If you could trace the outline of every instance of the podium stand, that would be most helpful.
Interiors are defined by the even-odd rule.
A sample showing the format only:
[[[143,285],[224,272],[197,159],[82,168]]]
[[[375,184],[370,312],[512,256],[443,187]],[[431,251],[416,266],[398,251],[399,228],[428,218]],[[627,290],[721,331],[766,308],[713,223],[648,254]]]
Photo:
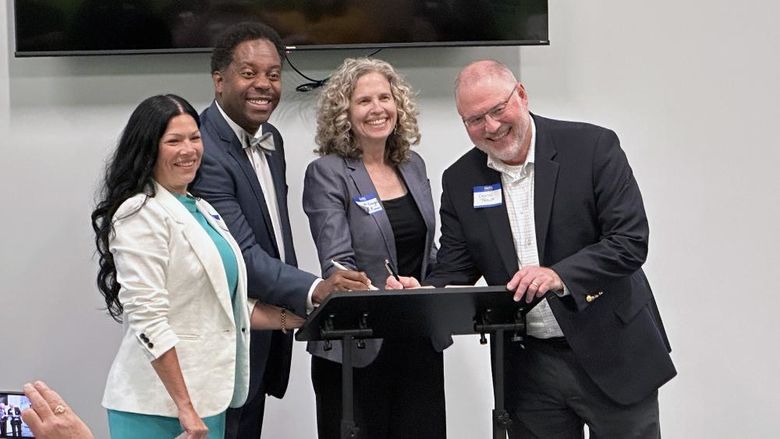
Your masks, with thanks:
[[[326,346],[332,340],[342,340],[342,406],[341,439],[360,439],[359,428],[354,422],[352,368],[352,346],[354,340],[360,349],[362,339],[421,336],[442,339],[451,335],[480,334],[480,344],[488,343],[484,334],[489,333],[493,342],[494,386],[493,439],[504,439],[510,421],[508,412],[504,409],[504,375],[503,364],[505,335],[508,331],[514,340],[521,341],[525,334],[525,315],[539,300],[529,303],[513,301],[511,293],[502,286],[493,287],[422,288],[411,290],[390,290],[347,292],[336,292],[329,296],[307,319],[303,327],[297,331],[295,338],[300,341],[326,341]]]

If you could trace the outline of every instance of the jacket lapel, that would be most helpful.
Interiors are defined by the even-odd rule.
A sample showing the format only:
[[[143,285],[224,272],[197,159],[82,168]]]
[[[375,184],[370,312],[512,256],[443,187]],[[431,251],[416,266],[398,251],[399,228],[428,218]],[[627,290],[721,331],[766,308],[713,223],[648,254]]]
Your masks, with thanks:
[[[434,229],[435,213],[431,204],[427,202],[425,189],[428,185],[425,176],[414,172],[409,162],[403,162],[398,167],[405,183],[424,219],[426,226],[429,231]]]
[[[353,181],[357,190],[360,195],[367,195],[372,194],[379,199],[378,194],[361,159],[353,159],[345,158],[346,167],[350,170],[350,177]],[[390,260],[397,266],[395,240],[389,220],[383,206],[383,210],[370,215],[375,222],[385,243],[386,249]],[[350,204],[355,200],[349,200]]]
[[[512,234],[503,193],[503,185],[500,173],[486,166],[487,155],[481,152],[473,157],[480,163],[474,163],[474,167],[477,171],[477,176],[469,189],[473,190],[473,186],[493,184],[498,183],[502,185],[502,202],[500,206],[488,208],[479,209],[478,217],[482,214],[492,236],[493,241],[500,258],[507,272],[511,277],[518,269],[517,253],[514,247],[514,242],[511,238]],[[481,224],[476,224],[472,227],[481,227]],[[469,199],[473,199],[473,194],[469,194]]]
[[[544,251],[558,175],[559,165],[554,159],[557,153],[553,142],[545,128],[545,121],[532,115],[536,128],[536,154],[534,192],[534,216],[540,265],[544,263]]]
[[[236,293],[238,295],[237,299],[246,295],[246,277],[247,279],[246,265],[243,259],[240,247],[230,233],[227,225],[215,209],[202,199],[197,199],[197,208],[202,213],[209,223],[226,241],[230,246],[236,260],[238,268],[238,281]],[[233,303],[237,304],[242,301],[236,299]]]
[[[232,304],[230,300],[226,275],[222,261],[213,241],[191,213],[187,210],[185,206],[163,187],[156,183],[156,193],[155,197],[177,223],[181,225],[184,238],[188,241],[190,245],[204,269],[222,308],[233,322]]]
[[[222,144],[222,146],[237,164],[244,175],[257,200],[257,205],[262,213],[262,217],[269,232],[270,239],[273,243],[278,255],[278,248],[273,231],[273,227],[263,192],[261,187],[255,170],[245,152],[241,142],[225,120],[216,105],[214,101],[208,111],[216,117],[209,118],[209,122],[213,124]],[[273,177],[274,181],[276,181],[276,176]],[[273,165],[271,168],[273,176]]]
[[[282,152],[281,138],[272,132],[276,150],[265,153],[268,164],[272,177],[280,219],[281,235],[284,243],[286,263],[297,266],[297,262],[294,251],[287,203],[286,190],[286,179]],[[268,124],[263,124],[263,133],[270,131]]]
[[[428,255],[430,254],[433,241],[433,236],[435,233],[435,214],[432,203],[428,199],[430,192],[425,190],[429,185],[426,175],[415,172],[411,162],[407,161],[400,164],[398,168],[414,201],[424,220],[426,227],[426,240],[424,250],[424,255]],[[428,270],[428,258],[424,256],[422,270],[421,278],[424,278]],[[397,267],[398,261],[394,261]]]

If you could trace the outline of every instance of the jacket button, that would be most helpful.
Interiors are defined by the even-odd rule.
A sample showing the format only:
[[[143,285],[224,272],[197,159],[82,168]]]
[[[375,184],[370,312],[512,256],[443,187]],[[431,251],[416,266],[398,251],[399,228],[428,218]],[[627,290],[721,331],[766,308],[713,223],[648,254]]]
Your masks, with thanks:
[[[154,344],[150,342],[147,345],[149,349],[152,349],[154,346]]]
[[[143,332],[141,335],[140,333],[140,337],[143,341],[147,342],[149,341],[147,337]]]
[[[241,330],[242,333],[245,333],[246,332],[246,328],[242,327]]]
[[[603,294],[602,290],[592,295],[588,294],[585,299],[589,303],[593,302],[595,300]]]

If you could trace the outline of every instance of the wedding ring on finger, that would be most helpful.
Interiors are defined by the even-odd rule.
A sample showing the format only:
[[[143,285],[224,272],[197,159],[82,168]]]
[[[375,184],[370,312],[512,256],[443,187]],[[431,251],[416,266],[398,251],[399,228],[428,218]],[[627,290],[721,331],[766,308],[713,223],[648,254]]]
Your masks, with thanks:
[[[53,410],[55,414],[60,415],[64,413],[65,413],[66,409],[65,408],[62,404],[58,404]]]
[[[539,288],[539,284],[538,284],[535,282],[531,282],[530,285],[531,285],[538,289]]]

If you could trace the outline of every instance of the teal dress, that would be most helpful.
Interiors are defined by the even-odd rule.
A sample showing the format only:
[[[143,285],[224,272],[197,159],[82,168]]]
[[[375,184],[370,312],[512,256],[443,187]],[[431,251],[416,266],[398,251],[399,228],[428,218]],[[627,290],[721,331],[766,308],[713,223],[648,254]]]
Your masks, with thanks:
[[[125,439],[174,438],[183,432],[178,418],[134,413],[114,410],[108,410],[108,422],[111,439]],[[238,263],[230,245],[208,222],[202,213],[197,209],[194,197],[173,194],[191,213],[212,239],[221,257],[225,270],[232,302],[235,298],[238,281]],[[202,419],[208,428],[208,439],[223,439],[225,428],[225,412]]]

